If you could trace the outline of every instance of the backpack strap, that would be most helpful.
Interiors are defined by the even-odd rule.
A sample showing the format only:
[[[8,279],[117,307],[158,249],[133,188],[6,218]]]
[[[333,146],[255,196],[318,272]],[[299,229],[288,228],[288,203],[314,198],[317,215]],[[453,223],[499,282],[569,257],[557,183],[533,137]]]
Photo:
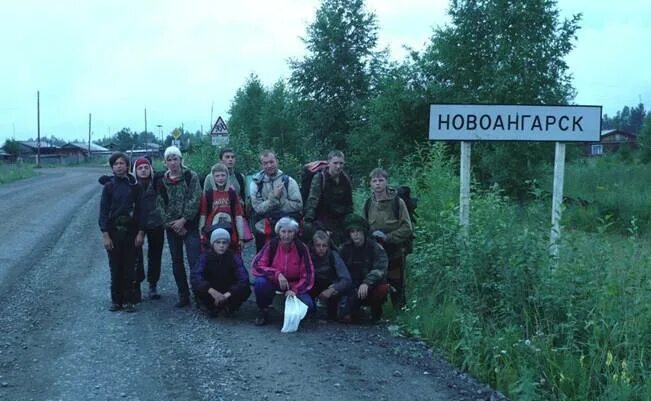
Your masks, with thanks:
[[[363,209],[364,218],[368,221],[368,215],[371,202],[371,197],[367,198],[364,204]]]
[[[234,174],[237,181],[239,185],[240,191],[240,196],[243,200],[245,197],[245,186],[243,174],[242,174],[239,172],[235,171]]]
[[[237,195],[235,190],[231,187],[229,187],[228,191],[229,195],[229,199],[230,211],[233,227],[237,226],[236,225],[235,218],[236,220],[236,211]]]
[[[393,202],[392,206],[394,215],[397,221],[399,219],[400,209],[400,197],[396,195],[393,200]]]

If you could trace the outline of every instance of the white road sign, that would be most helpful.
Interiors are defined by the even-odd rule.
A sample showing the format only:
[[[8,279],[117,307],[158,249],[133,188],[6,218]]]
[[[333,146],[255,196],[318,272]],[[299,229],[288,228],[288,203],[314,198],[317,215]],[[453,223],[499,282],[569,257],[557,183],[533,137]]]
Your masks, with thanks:
[[[530,141],[595,142],[600,140],[602,106],[536,106],[532,105],[432,104],[430,108],[429,139],[437,140],[484,141],[488,140],[499,141]]]

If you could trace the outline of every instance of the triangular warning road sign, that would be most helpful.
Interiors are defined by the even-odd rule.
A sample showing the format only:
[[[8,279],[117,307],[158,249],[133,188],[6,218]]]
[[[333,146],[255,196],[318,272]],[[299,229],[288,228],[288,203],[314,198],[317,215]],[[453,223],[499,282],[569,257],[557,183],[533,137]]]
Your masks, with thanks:
[[[212,135],[228,135],[228,130],[226,125],[221,116],[219,116],[214,125],[210,133]]]

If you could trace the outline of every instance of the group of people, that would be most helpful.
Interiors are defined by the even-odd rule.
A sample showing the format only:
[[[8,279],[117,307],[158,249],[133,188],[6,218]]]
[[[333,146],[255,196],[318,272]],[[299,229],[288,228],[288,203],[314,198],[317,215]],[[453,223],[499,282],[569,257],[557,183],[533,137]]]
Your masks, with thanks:
[[[165,172],[154,172],[150,160],[139,157],[132,165],[125,154],[116,152],[108,160],[114,175],[101,177],[102,191],[99,222],[108,256],[111,275],[111,311],[124,310],[132,313],[142,296],[140,289],[145,277],[143,243],[148,242],[147,264],[148,298],[159,299],[157,284],[160,277],[163,243],[166,236],[179,297],[175,307],[183,308],[191,304],[191,287],[197,305],[211,316],[234,313],[250,297],[252,286],[258,308],[255,324],[264,325],[269,321],[269,309],[275,295],[294,296],[307,305],[309,313],[316,313],[316,304],[323,305],[329,319],[355,323],[363,318],[363,305],[369,306],[371,320],[381,319],[383,305],[389,295],[395,308],[404,307],[406,246],[413,233],[413,226],[405,203],[388,184],[388,173],[378,167],[370,173],[371,196],[364,205],[363,216],[353,212],[352,182],[344,170],[344,153],[334,150],[328,155],[327,164],[313,175],[303,191],[307,196],[303,199],[297,181],[280,170],[275,152],[267,150],[260,153],[261,171],[254,175],[247,190],[244,176],[235,169],[236,156],[233,149],[224,148],[219,151],[219,159],[201,185],[197,173],[186,167],[180,150],[172,146],[164,151]],[[254,238],[257,252],[249,269],[254,278],[252,285],[242,258],[243,243]],[[190,272],[190,287],[184,261],[184,249]]]

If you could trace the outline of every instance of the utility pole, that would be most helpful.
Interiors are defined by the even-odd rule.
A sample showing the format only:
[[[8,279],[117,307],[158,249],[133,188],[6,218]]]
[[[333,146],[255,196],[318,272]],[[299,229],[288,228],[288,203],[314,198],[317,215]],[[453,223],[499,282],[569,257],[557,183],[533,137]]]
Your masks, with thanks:
[[[147,141],[147,111],[145,107],[144,112],[144,120],[145,132],[144,137],[146,141]],[[148,142],[146,142],[145,143],[145,147],[147,155],[149,152],[148,146]]]
[[[208,126],[211,127],[212,127],[213,121],[213,114],[214,100],[211,104],[211,110],[210,121]]]
[[[37,152],[36,167],[40,169],[40,91],[37,91]]]
[[[88,161],[90,161],[91,157],[91,113],[89,113],[88,128]]]

